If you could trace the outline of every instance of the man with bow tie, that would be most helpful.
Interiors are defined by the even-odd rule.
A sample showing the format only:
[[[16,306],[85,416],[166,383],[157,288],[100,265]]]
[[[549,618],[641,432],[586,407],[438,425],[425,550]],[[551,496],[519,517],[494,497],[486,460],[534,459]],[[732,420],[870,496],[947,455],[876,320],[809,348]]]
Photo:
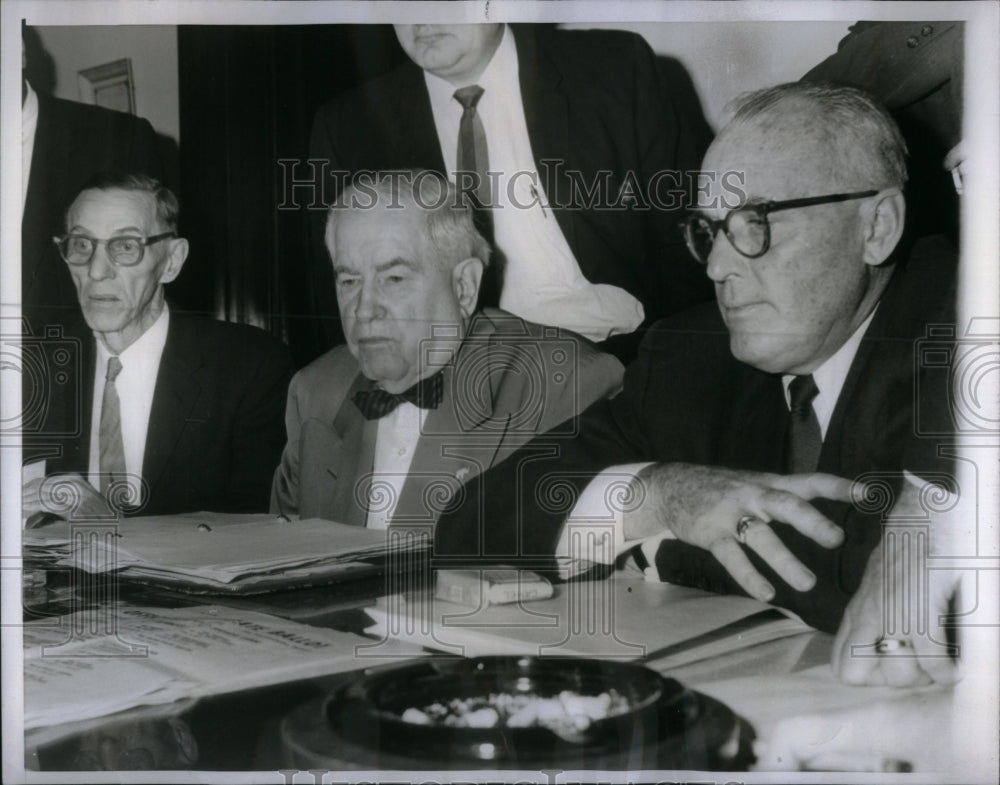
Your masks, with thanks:
[[[295,376],[289,390],[286,418],[288,440],[272,486],[271,511],[382,529],[394,522],[433,524],[458,489],[539,433],[570,434],[575,413],[620,389],[622,364],[571,332],[529,323],[495,308],[475,312],[478,293],[490,248],[474,227],[472,210],[451,184],[431,172],[389,172],[348,186],[329,213],[324,239],[332,261],[346,344],[323,355]]]

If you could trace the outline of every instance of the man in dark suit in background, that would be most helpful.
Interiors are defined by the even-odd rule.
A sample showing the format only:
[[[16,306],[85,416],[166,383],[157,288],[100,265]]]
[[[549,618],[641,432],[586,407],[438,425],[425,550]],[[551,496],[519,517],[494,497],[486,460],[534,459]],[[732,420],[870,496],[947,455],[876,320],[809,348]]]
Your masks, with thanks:
[[[712,296],[706,281],[685,253],[676,228],[687,188],[686,171],[696,168],[709,137],[708,128],[681,109],[683,86],[663,79],[652,51],[638,35],[616,31],[561,31],[538,26],[474,25],[396,25],[397,38],[412,61],[334,100],[316,113],[309,158],[322,161],[326,203],[358,172],[394,169],[429,169],[455,177],[487,207],[479,216],[498,261],[494,295],[483,300],[531,321],[575,330],[626,360],[634,355],[642,325]],[[328,269],[317,269],[317,297],[332,291]],[[334,314],[331,296],[324,314]],[[485,194],[479,186],[490,172]]]
[[[292,365],[284,346],[259,329],[197,318],[168,308],[163,287],[179,275],[188,253],[187,240],[177,236],[178,203],[170,191],[144,174],[100,174],[87,183],[66,212],[65,232],[56,243],[74,284],[80,308],[93,337],[86,342],[82,365],[80,433],[62,443],[61,456],[47,465],[48,474],[64,474],[57,483],[50,478],[26,484],[23,495],[25,512],[69,512],[58,508],[59,486],[73,485],[86,506],[100,501],[96,489],[115,507],[132,514],[167,514],[196,511],[263,512],[267,508],[270,479],[284,443],[282,411]]]
[[[899,125],[908,145],[907,231],[915,237],[944,233],[954,244],[958,241],[960,176],[951,172],[961,160],[964,22],[931,20],[927,21],[880,22],[862,21],[851,25],[849,34],[838,43],[837,51],[806,73],[802,81],[842,84],[865,90],[883,103]]]
[[[61,230],[65,208],[88,179],[102,171],[142,172],[162,181],[163,169],[153,128],[145,119],[95,106],[64,100],[34,89],[27,79],[31,64],[43,56],[34,30],[22,30],[22,160],[25,165],[22,188],[22,316],[27,319],[31,335],[42,335],[48,325],[75,325],[84,334],[73,284],[50,239]]]
[[[441,516],[436,534],[436,553],[481,562],[517,551],[518,535],[525,558],[566,552],[606,561],[647,539],[636,560],[653,562],[660,578],[712,590],[741,592],[788,607],[822,630],[835,630],[881,533],[879,518],[851,507],[851,479],[873,472],[894,488],[902,482],[901,469],[936,468],[925,453],[916,422],[914,348],[930,324],[946,320],[953,305],[954,255],[948,243],[922,242],[908,253],[895,253],[904,222],[905,144],[890,116],[861,91],[793,83],[751,95],[710,148],[703,167],[717,178],[686,227],[689,246],[714,281],[718,302],[656,325],[647,335],[637,360],[626,371],[624,391],[611,402],[597,404],[580,418],[580,438],[555,445],[556,458],[540,458],[541,438],[489,475],[454,509]],[[576,553],[571,543],[588,522],[601,524],[614,539],[601,553]],[[547,503],[552,482],[574,485],[577,507]],[[603,488],[624,478],[632,487],[619,509],[609,508]],[[736,174],[739,188],[726,190],[727,176]]]

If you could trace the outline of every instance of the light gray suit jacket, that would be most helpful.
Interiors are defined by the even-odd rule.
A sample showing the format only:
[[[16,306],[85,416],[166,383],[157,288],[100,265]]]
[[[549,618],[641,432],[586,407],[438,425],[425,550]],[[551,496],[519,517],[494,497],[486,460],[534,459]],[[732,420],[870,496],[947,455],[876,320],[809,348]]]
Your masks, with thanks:
[[[593,402],[618,392],[624,370],[619,361],[570,331],[533,324],[498,309],[486,309],[474,317],[454,361],[445,367],[443,403],[428,413],[419,442],[393,514],[392,523],[432,524],[462,485],[498,463],[537,434],[544,432],[574,434],[576,414]],[[314,517],[365,526],[378,422],[365,420],[351,399],[355,392],[371,386],[346,346],[338,346],[297,373],[289,388],[286,418],[288,440],[272,486],[271,512]]]

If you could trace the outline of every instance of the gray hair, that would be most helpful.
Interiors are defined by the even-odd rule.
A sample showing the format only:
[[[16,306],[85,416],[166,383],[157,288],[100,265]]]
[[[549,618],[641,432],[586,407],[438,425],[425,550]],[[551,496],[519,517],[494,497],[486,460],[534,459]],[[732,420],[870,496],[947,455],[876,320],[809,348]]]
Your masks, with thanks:
[[[838,151],[844,164],[844,172],[856,180],[849,187],[903,187],[907,179],[906,161],[907,147],[899,128],[886,109],[868,93],[856,88],[825,83],[791,82],[746,94],[734,100],[735,113],[727,128],[757,124],[776,114],[779,118],[797,110],[797,119],[806,123],[806,127],[831,149]]]
[[[154,198],[156,205],[156,215],[159,222],[170,231],[176,232],[179,213],[179,203],[172,191],[154,178],[142,173],[106,171],[98,173],[87,180],[76,196],[88,190],[119,190],[146,193]],[[68,218],[68,206],[64,218]]]
[[[436,173],[428,170],[413,171],[391,171],[363,174],[346,187],[328,213],[325,232],[325,243],[332,259],[336,260],[335,231],[340,216],[347,211],[381,208],[390,209],[418,209],[423,213],[426,232],[425,240],[438,255],[440,263],[452,266],[467,258],[477,257],[486,266],[490,261],[490,245],[475,228],[471,203],[452,183]]]

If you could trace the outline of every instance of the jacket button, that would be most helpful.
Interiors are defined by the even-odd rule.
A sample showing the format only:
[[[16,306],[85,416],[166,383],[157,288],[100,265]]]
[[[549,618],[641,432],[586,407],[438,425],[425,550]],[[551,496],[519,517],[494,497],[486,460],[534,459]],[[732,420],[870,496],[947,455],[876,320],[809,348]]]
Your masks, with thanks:
[[[907,38],[906,43],[907,47],[912,49],[917,47],[919,42],[916,36],[912,36]]]
[[[923,25],[920,32],[922,36],[926,37],[932,34],[934,30],[933,26],[929,25]]]

